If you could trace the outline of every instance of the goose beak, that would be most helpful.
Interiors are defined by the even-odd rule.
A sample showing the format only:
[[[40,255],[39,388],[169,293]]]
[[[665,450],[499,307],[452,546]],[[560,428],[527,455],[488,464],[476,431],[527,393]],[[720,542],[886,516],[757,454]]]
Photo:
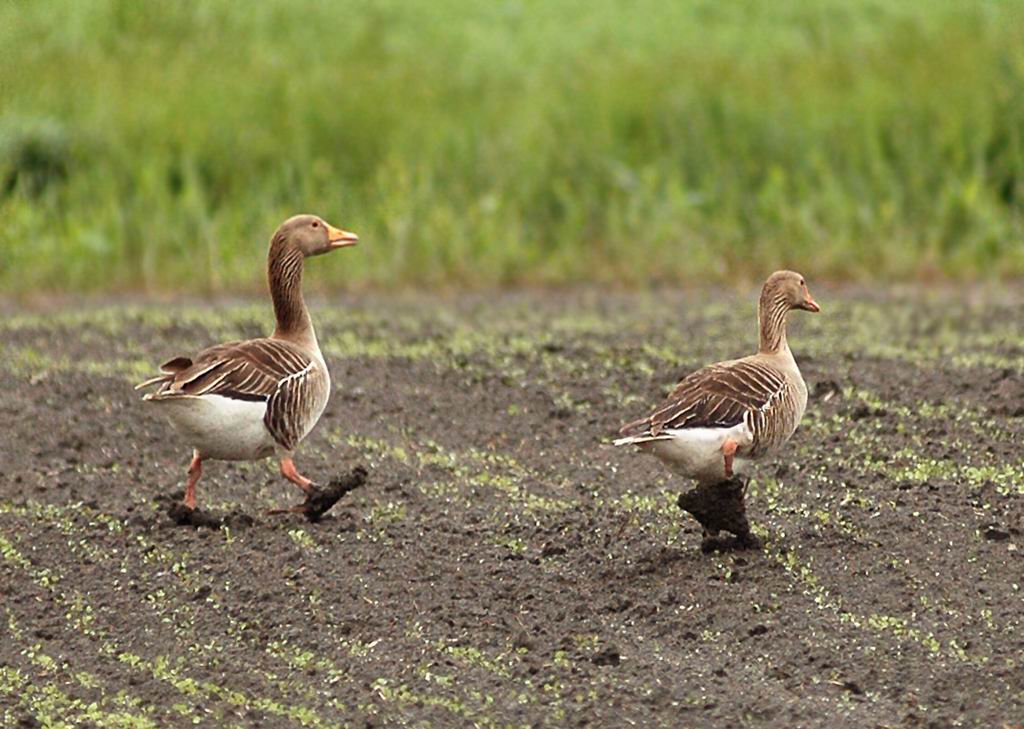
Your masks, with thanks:
[[[356,245],[359,240],[358,236],[354,233],[339,229],[327,224],[328,238],[331,250]]]
[[[811,312],[817,313],[821,311],[820,307],[814,299],[808,294],[805,299],[801,304],[800,308],[805,310]]]

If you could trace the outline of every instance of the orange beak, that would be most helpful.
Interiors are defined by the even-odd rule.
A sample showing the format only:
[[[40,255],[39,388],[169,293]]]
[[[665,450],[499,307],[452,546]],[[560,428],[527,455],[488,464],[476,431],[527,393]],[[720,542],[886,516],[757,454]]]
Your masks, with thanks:
[[[821,311],[820,307],[810,294],[808,293],[801,307],[803,309],[812,312],[817,313]]]
[[[358,236],[354,233],[339,229],[327,224],[328,238],[331,250],[339,248],[350,246],[357,244],[359,240]]]

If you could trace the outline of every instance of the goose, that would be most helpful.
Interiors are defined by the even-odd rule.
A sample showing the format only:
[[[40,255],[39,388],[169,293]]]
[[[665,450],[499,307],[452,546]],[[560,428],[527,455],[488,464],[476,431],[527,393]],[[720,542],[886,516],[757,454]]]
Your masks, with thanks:
[[[142,398],[160,409],[194,451],[187,475],[183,504],[190,513],[196,510],[196,488],[205,460],[248,461],[278,455],[281,474],[311,498],[316,485],[297,470],[293,460],[294,451],[322,416],[330,395],[330,378],[301,289],[304,259],[357,244],[358,235],[333,227],[315,215],[294,215],[279,226],[270,241],[266,271],[277,326],[271,336],[219,344],[203,350],[193,357],[177,356],[160,366],[161,374],[136,385],[137,390],[160,385]],[[295,507],[284,511],[299,511],[304,507]]]
[[[707,366],[681,379],[665,402],[646,417],[626,424],[613,442],[616,446],[632,445],[656,457],[677,474],[697,481],[700,487],[712,487],[744,473],[751,462],[779,449],[794,433],[805,411],[808,391],[787,341],[786,322],[788,313],[795,309],[818,313],[821,309],[809,293],[804,277],[796,272],[784,270],[769,275],[762,289],[758,305],[759,327],[759,347],[756,354]]]

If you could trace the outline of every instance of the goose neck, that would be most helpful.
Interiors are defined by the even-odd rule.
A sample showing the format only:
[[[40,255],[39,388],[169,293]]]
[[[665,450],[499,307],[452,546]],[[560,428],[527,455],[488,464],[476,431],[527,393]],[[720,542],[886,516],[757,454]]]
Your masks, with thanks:
[[[771,292],[765,291],[762,295],[759,305],[759,352],[763,354],[778,354],[788,350],[788,344],[786,334],[786,319],[790,307],[782,297],[773,296]]]
[[[298,248],[286,241],[276,238],[272,241],[268,259],[268,280],[276,321],[275,338],[284,339],[297,343],[313,351],[318,351],[315,334],[310,316],[302,294],[302,281],[304,265],[304,256]]]

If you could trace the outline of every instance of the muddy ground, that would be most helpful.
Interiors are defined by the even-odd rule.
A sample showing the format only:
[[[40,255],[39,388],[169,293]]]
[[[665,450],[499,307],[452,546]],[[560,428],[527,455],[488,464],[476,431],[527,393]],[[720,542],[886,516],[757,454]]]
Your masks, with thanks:
[[[166,515],[170,498],[180,497],[189,451],[132,387],[160,362],[222,340],[266,333],[271,315],[263,300],[196,307],[115,303],[35,311],[0,306],[0,470],[0,719],[4,725],[169,726],[832,726],[1020,726],[1024,720],[1024,465],[1024,290],[815,291],[825,313],[793,315],[790,340],[813,394],[803,424],[785,452],[757,467],[747,506],[763,548],[701,554],[699,528],[674,505],[684,485],[648,457],[608,445],[617,425],[646,411],[680,375],[703,363],[746,353],[755,343],[753,295],[571,293],[431,298],[349,297],[312,304],[335,387],[328,411],[296,459],[305,472],[324,482],[365,464],[370,477],[317,524],[264,512],[299,502],[298,490],[277,476],[273,463],[209,464],[197,492],[202,508],[228,518],[222,529],[175,527]]]

